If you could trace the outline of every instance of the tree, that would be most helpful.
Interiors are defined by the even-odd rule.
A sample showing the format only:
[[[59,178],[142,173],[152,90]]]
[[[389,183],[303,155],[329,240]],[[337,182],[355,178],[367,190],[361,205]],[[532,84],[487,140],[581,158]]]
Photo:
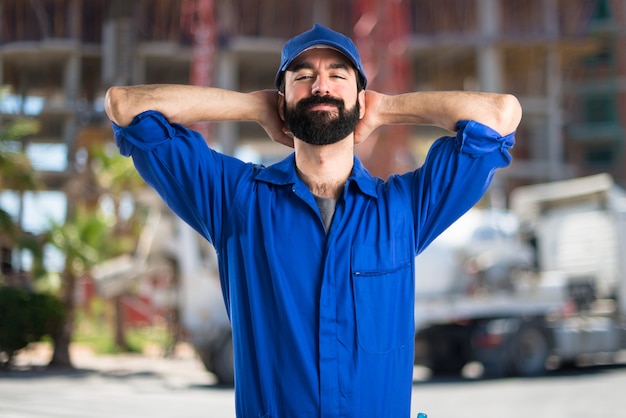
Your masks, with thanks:
[[[65,312],[65,320],[63,325],[53,337],[54,343],[54,352],[49,366],[72,367],[69,348],[72,338],[75,322],[75,295],[77,279],[99,261],[109,241],[111,222],[100,212],[94,212],[83,205],[75,206],[64,224],[54,224],[49,234],[49,242],[63,253],[65,258],[60,291],[60,296]]]
[[[41,189],[42,181],[32,166],[29,159],[23,151],[19,141],[23,138],[36,133],[40,127],[36,121],[25,119],[17,119],[3,125],[0,129],[0,190],[12,190],[19,194],[20,203],[25,191]],[[7,253],[12,253],[14,249],[27,248],[32,248],[36,238],[24,232],[19,223],[21,216],[18,212],[16,219],[0,207],[0,247]],[[14,271],[10,261],[3,258],[0,276],[9,274]],[[33,255],[37,266],[41,265],[42,255],[40,251],[34,251]],[[0,101],[6,94],[6,89],[0,89]]]
[[[8,287],[0,287],[0,317],[4,320],[0,321],[0,352],[6,353],[6,361],[3,365],[0,359],[0,363],[4,366],[9,365],[17,351],[25,347],[30,343],[38,341],[46,335],[54,335],[62,324],[64,313],[62,305],[58,298],[48,293],[37,293],[24,289]]]
[[[62,276],[61,298],[66,312],[64,328],[54,338],[55,345],[52,359],[49,365],[71,367],[71,361],[69,349],[75,324],[75,307],[74,296],[78,278],[100,262],[135,248],[138,235],[131,217],[123,217],[120,202],[124,193],[135,190],[142,184],[142,180],[133,168],[131,162],[117,153],[108,152],[107,144],[89,144],[88,153],[89,157],[85,172],[78,174],[66,188],[67,195],[72,204],[68,212],[68,217],[63,225],[53,225],[48,241],[64,254],[65,260]],[[123,328],[120,299],[115,302],[116,311],[115,344],[122,349],[128,349]],[[112,202],[113,210],[106,213],[102,210],[102,203],[105,198]]]
[[[115,220],[113,227],[112,234],[115,238],[116,248],[109,248],[108,255],[113,256],[131,252],[135,249],[140,232],[139,228],[143,221],[138,219],[139,213],[136,206],[138,191],[145,189],[145,184],[134,167],[130,159],[121,156],[118,151],[106,146],[96,147],[91,148],[92,167],[96,182],[102,191],[102,196],[108,198],[112,204],[112,215]],[[124,350],[129,350],[129,345],[126,338],[126,327],[123,312],[122,295],[113,297],[115,314],[114,335],[114,341],[116,346]],[[131,215],[123,213],[122,202],[125,197],[136,205]]]
[[[0,189],[8,189],[21,191],[30,190],[35,190],[41,188],[41,181],[26,155],[20,147],[11,147],[11,145],[23,138],[37,132],[39,128],[37,121],[23,119],[19,119],[5,125],[0,131],[0,175]],[[2,92],[0,90],[0,100],[2,96]]]
[[[135,247],[139,233],[135,220],[139,217],[136,210],[130,216],[123,216],[122,197],[128,194],[133,201],[132,194],[144,185],[129,159],[123,158],[117,153],[109,152],[110,134],[95,141],[93,137],[85,138],[84,144],[89,158],[83,170],[78,170],[67,183],[64,188],[68,203],[67,218],[63,223],[52,223],[49,231],[36,236],[23,232],[20,226],[21,215],[13,216],[0,208],[0,246],[12,252],[16,249],[28,249],[33,255],[31,274],[44,275],[43,249],[48,243],[57,248],[64,256],[64,267],[61,276],[61,285],[58,291],[65,313],[63,326],[53,336],[54,350],[50,365],[72,367],[69,349],[75,323],[75,304],[74,297],[78,278],[87,272],[97,263],[122,253],[132,252]],[[13,190],[22,195],[25,191],[42,189],[42,182],[23,151],[19,140],[38,131],[38,124],[31,120],[21,119],[6,125],[0,132],[0,190]],[[127,347],[121,320],[122,316],[117,313],[116,344],[123,349]],[[113,210],[105,215],[100,205],[105,196],[112,204]],[[0,90],[1,100],[5,90]]]
[[[22,195],[27,191],[39,190],[42,186],[42,181],[32,166],[28,157],[23,151],[21,140],[38,132],[39,127],[36,121],[19,118],[4,124],[0,130],[0,190],[10,190],[18,193],[20,207],[15,217],[0,207],[0,243],[2,267],[0,271],[0,313],[0,351],[7,355],[7,364],[11,363],[14,353],[28,344],[40,340],[43,336],[54,334],[62,322],[64,314],[60,301],[52,294],[34,292],[31,287],[33,278],[41,277],[45,271],[43,267],[43,248],[41,237],[25,232],[20,225]],[[12,254],[23,249],[29,250],[32,255],[33,264],[30,274],[17,270],[13,264]],[[6,93],[6,89],[0,89],[0,101]]]

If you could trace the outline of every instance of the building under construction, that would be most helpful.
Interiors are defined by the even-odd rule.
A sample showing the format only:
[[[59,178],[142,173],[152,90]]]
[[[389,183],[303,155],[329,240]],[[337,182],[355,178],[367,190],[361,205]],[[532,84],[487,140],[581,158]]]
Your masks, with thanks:
[[[413,90],[474,90],[512,93],[520,99],[525,113],[518,132],[513,165],[500,173],[496,183],[502,195],[517,185],[608,171],[621,184],[626,184],[626,166],[623,148],[626,123],[626,2],[617,0],[325,0],[310,2],[274,0],[5,0],[0,3],[0,83],[10,87],[0,106],[0,119],[35,118],[41,123],[38,134],[25,138],[21,145],[45,176],[47,189],[64,190],[81,165],[86,146],[95,141],[111,141],[112,132],[103,110],[103,95],[110,85],[152,83],[190,83],[246,91],[272,87],[283,41],[319,22],[352,37],[360,48],[372,89],[390,93]],[[383,131],[357,151],[372,172],[380,177],[418,167],[431,141],[441,133],[431,127],[396,128]],[[246,147],[265,162],[284,150],[269,141],[259,127],[250,123],[226,123],[204,128],[208,141],[231,155]]]

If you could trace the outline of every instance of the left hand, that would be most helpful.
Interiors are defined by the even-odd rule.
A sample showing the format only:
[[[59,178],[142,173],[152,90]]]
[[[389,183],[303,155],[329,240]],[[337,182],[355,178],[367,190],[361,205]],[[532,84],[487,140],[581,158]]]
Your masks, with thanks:
[[[381,118],[380,107],[385,97],[383,94],[370,90],[365,90],[364,107],[364,112],[363,116],[358,122],[354,132],[354,145],[364,142],[377,128],[383,124]]]

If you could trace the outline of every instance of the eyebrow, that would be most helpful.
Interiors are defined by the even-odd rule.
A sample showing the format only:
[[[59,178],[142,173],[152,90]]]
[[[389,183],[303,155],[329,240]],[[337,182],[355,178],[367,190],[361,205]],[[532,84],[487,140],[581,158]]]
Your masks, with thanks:
[[[303,69],[308,69],[312,70],[314,66],[310,62],[306,61],[302,61],[300,62],[296,62],[289,71],[296,72]],[[332,69],[342,69],[348,71],[351,67],[344,63],[335,62],[337,63],[332,63],[327,66],[327,68]]]

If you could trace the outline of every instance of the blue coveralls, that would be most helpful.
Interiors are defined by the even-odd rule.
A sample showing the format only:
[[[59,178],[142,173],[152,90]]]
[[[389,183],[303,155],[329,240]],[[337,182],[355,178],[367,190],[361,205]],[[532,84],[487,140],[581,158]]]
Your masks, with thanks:
[[[503,137],[491,129],[474,121],[459,121],[457,136],[439,138],[431,148],[423,166],[415,171],[390,177],[387,181],[372,177],[355,156],[353,170],[338,201],[331,228],[327,232],[313,195],[296,173],[293,154],[268,168],[243,162],[210,149],[199,134],[182,126],[169,123],[160,113],[149,111],[137,116],[129,127],[114,126],[115,137],[122,155],[131,156],[141,176],[156,190],[173,211],[215,246],[218,256],[223,297],[233,327],[236,415],[247,418],[406,417],[410,415],[414,350],[414,257],[483,196],[496,169],[510,164],[509,148],[515,143],[513,134]]]

